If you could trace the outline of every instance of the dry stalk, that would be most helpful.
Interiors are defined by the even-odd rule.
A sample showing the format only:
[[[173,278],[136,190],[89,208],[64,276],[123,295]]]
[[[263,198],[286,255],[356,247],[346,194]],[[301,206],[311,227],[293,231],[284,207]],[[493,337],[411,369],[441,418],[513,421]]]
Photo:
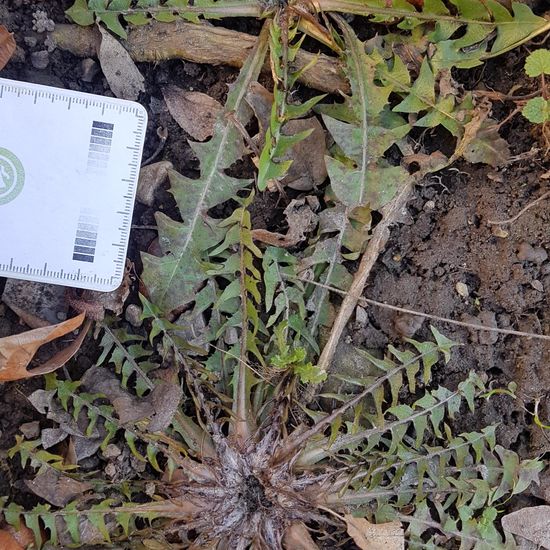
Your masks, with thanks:
[[[343,331],[349,320],[361,296],[369,275],[379,256],[386,244],[390,233],[389,229],[401,215],[403,209],[410,195],[412,188],[412,178],[402,188],[392,201],[382,209],[383,218],[375,228],[363,255],[359,266],[349,290],[346,294],[332,328],[327,342],[318,361],[318,367],[324,372],[328,371]]]
[[[172,23],[153,22],[148,25],[130,28],[124,45],[135,62],[156,62],[174,59],[180,59],[200,63],[241,67],[256,43],[257,37],[243,33],[205,24],[194,24],[179,20]],[[339,60],[330,56],[313,54],[300,49],[291,71],[298,71],[315,61],[300,77],[300,82],[309,87],[329,93],[349,93],[350,89]],[[59,48],[80,57],[96,57],[100,38],[99,31],[93,27],[83,27],[67,25],[57,25],[51,36]],[[271,73],[268,59],[263,69],[265,73]]]

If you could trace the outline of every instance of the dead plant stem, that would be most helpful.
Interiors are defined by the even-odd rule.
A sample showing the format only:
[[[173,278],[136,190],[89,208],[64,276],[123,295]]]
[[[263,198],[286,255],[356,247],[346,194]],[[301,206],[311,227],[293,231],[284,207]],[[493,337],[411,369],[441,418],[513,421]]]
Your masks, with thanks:
[[[546,199],[546,198],[550,196],[550,191],[548,191],[527,205],[522,209],[514,216],[508,219],[502,220],[501,221],[489,220],[486,222],[490,225],[503,225],[510,224],[514,222],[518,219],[526,212],[530,209]]]
[[[345,293],[345,297],[332,327],[331,333],[318,361],[318,366],[321,372],[328,372],[337,346],[341,338],[342,333],[360,298],[369,275],[389,237],[389,229],[399,216],[409,197],[412,187],[411,181],[408,181],[390,203],[382,209],[383,218],[375,228],[371,238],[363,255],[358,269],[348,292]]]
[[[358,301],[366,304],[388,309],[416,316],[424,317],[430,319],[467,328],[492,332],[508,335],[545,340],[550,342],[550,335],[544,335],[495,327],[490,327],[478,324],[454,320],[448,318],[426,313],[381,302],[361,296]],[[347,293],[335,287],[321,283],[315,282],[298,276],[297,279],[314,285],[323,287],[343,296],[347,296]]]

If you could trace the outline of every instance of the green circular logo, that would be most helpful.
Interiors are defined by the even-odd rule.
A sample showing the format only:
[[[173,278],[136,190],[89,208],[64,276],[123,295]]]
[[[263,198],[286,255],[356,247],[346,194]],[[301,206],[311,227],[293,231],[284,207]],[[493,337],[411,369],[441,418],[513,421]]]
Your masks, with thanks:
[[[19,159],[9,150],[0,147],[0,205],[7,204],[16,198],[20,193],[23,187],[25,175],[23,166]]]

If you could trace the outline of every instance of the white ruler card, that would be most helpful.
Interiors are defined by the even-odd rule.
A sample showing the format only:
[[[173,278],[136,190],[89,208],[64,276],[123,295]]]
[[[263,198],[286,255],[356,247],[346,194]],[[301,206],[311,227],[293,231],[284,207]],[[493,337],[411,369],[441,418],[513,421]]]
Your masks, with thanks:
[[[146,109],[134,102],[8,80],[0,78],[0,276],[50,283],[109,292],[118,287],[122,281],[147,120]]]

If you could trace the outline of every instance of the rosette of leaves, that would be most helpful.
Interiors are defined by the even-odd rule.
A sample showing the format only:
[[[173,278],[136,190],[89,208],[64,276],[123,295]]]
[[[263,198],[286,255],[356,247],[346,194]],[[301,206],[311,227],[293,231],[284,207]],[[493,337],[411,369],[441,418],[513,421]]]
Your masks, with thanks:
[[[19,440],[9,456],[20,456],[22,463],[40,472],[55,471],[59,484],[65,479],[86,483],[79,494],[74,492],[65,505],[40,504],[29,510],[12,502],[2,507],[3,520],[18,529],[24,523],[35,535],[37,549],[47,542],[62,545],[124,544],[124,540],[149,540],[151,545],[186,544],[195,548],[290,548],[287,537],[298,527],[310,548],[317,546],[304,526],[315,525],[317,531],[330,530],[335,537],[344,535],[347,526],[341,515],[351,513],[377,524],[396,520],[404,525],[408,548],[438,547],[441,536],[465,547],[505,549],[506,545],[495,524],[501,502],[536,482],[544,463],[537,460],[520,460],[516,454],[495,444],[494,426],[472,433],[453,434],[453,418],[467,408],[473,411],[477,395],[485,393],[484,381],[473,372],[453,390],[430,386],[431,370],[441,356],[448,360],[454,344],[434,329],[434,342],[409,341],[409,349],[389,348],[385,358],[360,352],[365,361],[363,374],[356,378],[334,375],[346,390],[318,395],[338,404],[327,411],[303,408],[295,398],[295,377],[290,367],[271,390],[273,382],[254,378],[236,384],[233,398],[214,392],[209,380],[185,355],[179,356],[185,375],[187,389],[197,422],[193,424],[199,446],[190,446],[174,431],[147,433],[137,425],[124,427],[135,433],[131,451],[140,454],[153,444],[158,452],[148,459],[151,467],[140,476],[150,480],[147,485],[134,475],[120,483],[110,483],[97,474],[82,475],[76,467],[64,465],[63,457],[43,450],[39,441]],[[70,410],[80,402],[91,408],[100,396],[82,394],[77,385],[49,379],[58,397]],[[277,368],[284,371],[289,366],[307,368],[301,354],[285,348],[277,359]],[[109,416],[121,428],[111,403],[96,413]],[[400,398],[405,388],[416,397],[406,404]]]

